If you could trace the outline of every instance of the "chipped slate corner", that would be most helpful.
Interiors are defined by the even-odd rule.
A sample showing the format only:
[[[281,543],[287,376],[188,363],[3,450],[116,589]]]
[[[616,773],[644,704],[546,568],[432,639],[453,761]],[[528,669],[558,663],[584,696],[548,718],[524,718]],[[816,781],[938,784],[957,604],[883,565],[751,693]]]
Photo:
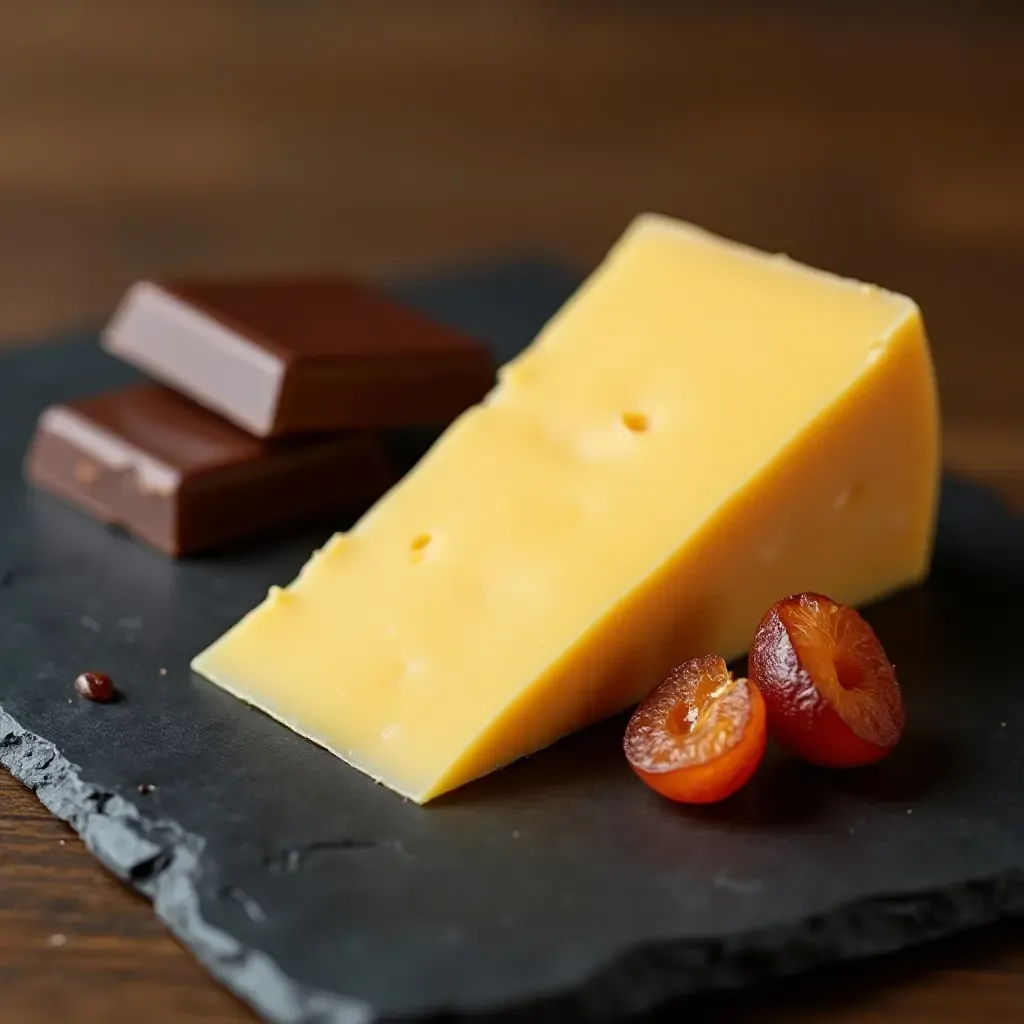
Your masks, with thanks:
[[[202,840],[180,829],[174,822],[145,819],[123,798],[81,780],[78,768],[61,755],[52,743],[22,728],[11,716],[0,708],[0,763],[31,790],[51,813],[72,825],[92,853],[115,875],[151,900],[158,916],[217,978],[255,1007],[266,1019],[279,1024],[368,1024],[374,1017],[369,1008],[354,1000],[304,988],[285,976],[262,952],[246,948],[229,935],[209,925],[201,916],[194,884],[201,873]]]

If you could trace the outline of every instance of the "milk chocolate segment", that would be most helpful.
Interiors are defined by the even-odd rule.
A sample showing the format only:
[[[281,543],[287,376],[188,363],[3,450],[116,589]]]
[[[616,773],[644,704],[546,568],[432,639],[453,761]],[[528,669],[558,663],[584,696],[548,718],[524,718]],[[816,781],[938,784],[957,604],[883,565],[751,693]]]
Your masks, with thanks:
[[[52,406],[41,415],[25,464],[29,481],[88,511],[101,521],[117,524],[171,556],[184,556],[206,551],[270,529],[378,497],[392,480],[382,442],[372,434],[353,432],[309,439],[261,441],[158,384],[140,384],[68,404]]]
[[[439,425],[446,422],[482,398],[493,384],[493,363],[485,346],[352,281],[340,277],[305,280],[141,281],[129,290],[104,333],[104,346],[111,352],[260,438],[318,431]]]

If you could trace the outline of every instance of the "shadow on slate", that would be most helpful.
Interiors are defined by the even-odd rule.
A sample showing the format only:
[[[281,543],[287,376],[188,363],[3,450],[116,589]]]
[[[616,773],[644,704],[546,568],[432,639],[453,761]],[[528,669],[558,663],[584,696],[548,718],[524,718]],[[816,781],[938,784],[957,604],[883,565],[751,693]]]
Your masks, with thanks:
[[[871,608],[868,614],[897,665],[910,703],[910,730],[891,758],[872,769],[845,774],[811,770],[772,751],[754,782],[726,804],[691,811],[663,802],[635,781],[620,754],[621,718],[590,729],[422,810],[188,672],[189,659],[262,598],[269,584],[285,584],[339,521],[192,562],[172,562],[19,483],[20,458],[41,406],[134,377],[89,343],[16,353],[0,362],[0,757],[56,815],[69,820],[107,867],[153,900],[156,911],[208,969],[273,1022],[356,1024],[391,1019],[613,1020],[714,988],[740,986],[842,959],[879,954],[1024,911],[1024,816],[1020,812],[1024,686],[1015,637],[1024,613],[1024,525],[985,493],[956,480],[945,484],[936,567],[928,584]],[[502,360],[530,338],[573,286],[572,277],[554,268],[524,263],[403,286],[399,293],[429,312],[492,339]],[[71,680],[86,667],[113,674],[126,699],[106,707],[72,699]]]

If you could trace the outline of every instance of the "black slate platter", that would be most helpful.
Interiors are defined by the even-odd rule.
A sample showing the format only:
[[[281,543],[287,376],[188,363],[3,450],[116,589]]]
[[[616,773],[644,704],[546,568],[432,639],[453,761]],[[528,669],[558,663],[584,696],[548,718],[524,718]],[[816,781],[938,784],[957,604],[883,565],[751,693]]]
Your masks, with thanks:
[[[930,583],[868,610],[898,668],[911,706],[909,732],[890,759],[870,770],[841,774],[811,770],[773,751],[752,784],[724,805],[701,810],[678,809],[654,796],[632,777],[620,753],[621,718],[592,729],[424,809],[410,805],[260,714],[190,674],[188,660],[261,598],[270,583],[285,583],[339,522],[178,565],[20,484],[19,461],[41,406],[132,378],[91,343],[30,351],[0,360],[0,759],[56,814],[70,821],[104,865],[153,900],[156,911],[207,967],[272,1022],[349,1024],[450,1014],[512,1020],[616,1019],[691,993],[748,983],[839,959],[879,954],[1024,910],[1024,671],[1018,658],[1024,609],[1024,525],[983,492],[952,480],[945,486],[937,561]],[[402,294],[431,313],[489,337],[503,359],[526,341],[566,294],[573,281],[553,269],[525,263],[405,287]],[[72,696],[71,680],[88,666],[111,673],[125,695],[118,704],[93,706]]]

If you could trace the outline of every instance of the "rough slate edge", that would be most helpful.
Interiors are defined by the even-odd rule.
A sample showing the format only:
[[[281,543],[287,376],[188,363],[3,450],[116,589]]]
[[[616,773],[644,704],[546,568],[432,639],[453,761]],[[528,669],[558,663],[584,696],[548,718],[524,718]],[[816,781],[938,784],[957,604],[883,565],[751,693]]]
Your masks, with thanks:
[[[701,941],[665,941],[632,950],[615,959],[570,992],[552,992],[544,1002],[514,1008],[491,1017],[499,1021],[602,1020],[659,1007],[676,998],[717,989],[733,989],[840,961],[881,955],[1024,913],[1024,869],[1019,868],[957,885],[898,897],[880,896],[841,905],[817,917],[786,926]],[[156,914],[214,976],[274,1024],[369,1024],[377,1019],[369,1007],[355,1000],[298,985],[283,974],[271,959],[203,921],[193,883],[198,874],[203,841],[166,819],[144,817],[128,802],[83,780],[78,769],[48,741],[24,729],[0,709],[0,762],[33,792],[51,813],[70,824],[82,837],[90,851],[121,880],[152,901]]]
[[[56,817],[69,823],[82,838],[90,851],[117,877],[152,901],[156,913],[207,969],[271,1021],[307,1024],[363,1024],[373,1019],[363,1004],[299,987],[281,973],[273,962],[261,952],[244,948],[232,937],[207,925],[200,916],[192,881],[198,874],[203,842],[170,820],[146,818],[120,796],[84,782],[78,767],[61,756],[53,744],[23,728],[0,708],[0,763],[37,795],[41,803]]]
[[[876,955],[915,945],[1024,911],[1024,864],[952,887],[849,902],[795,924],[705,940],[667,941],[634,949],[618,957],[568,991],[552,991],[539,1002],[517,1007],[490,1017],[497,1020],[607,1019],[659,1006],[675,998],[716,989],[733,988],[843,960]],[[153,901],[156,913],[210,972],[271,1021],[301,1024],[361,1024],[375,1020],[371,1009],[361,1002],[295,984],[265,954],[245,946],[202,919],[195,887],[204,842],[171,820],[145,816],[117,794],[90,784],[48,741],[26,730],[0,709],[0,762],[33,791],[54,815],[70,823],[101,862],[125,882]],[[942,530],[949,548],[968,561],[974,571],[990,568],[995,576],[1024,569],[1024,543],[1005,547],[999,537],[1020,536],[1020,523],[982,490],[947,480]],[[446,291],[448,282],[436,279],[399,286],[399,292],[415,302],[422,287],[424,296]],[[574,276],[563,272],[561,284],[553,283],[550,263],[536,277],[560,299]],[[541,326],[526,320],[505,324],[510,344]],[[464,329],[473,330],[478,311],[481,324],[488,324],[485,297],[477,310],[464,310]],[[453,291],[460,291],[475,274],[453,273],[448,280]],[[537,267],[536,260],[522,260],[526,272]],[[993,529],[978,529],[979,518]],[[497,337],[499,350],[508,342]]]

